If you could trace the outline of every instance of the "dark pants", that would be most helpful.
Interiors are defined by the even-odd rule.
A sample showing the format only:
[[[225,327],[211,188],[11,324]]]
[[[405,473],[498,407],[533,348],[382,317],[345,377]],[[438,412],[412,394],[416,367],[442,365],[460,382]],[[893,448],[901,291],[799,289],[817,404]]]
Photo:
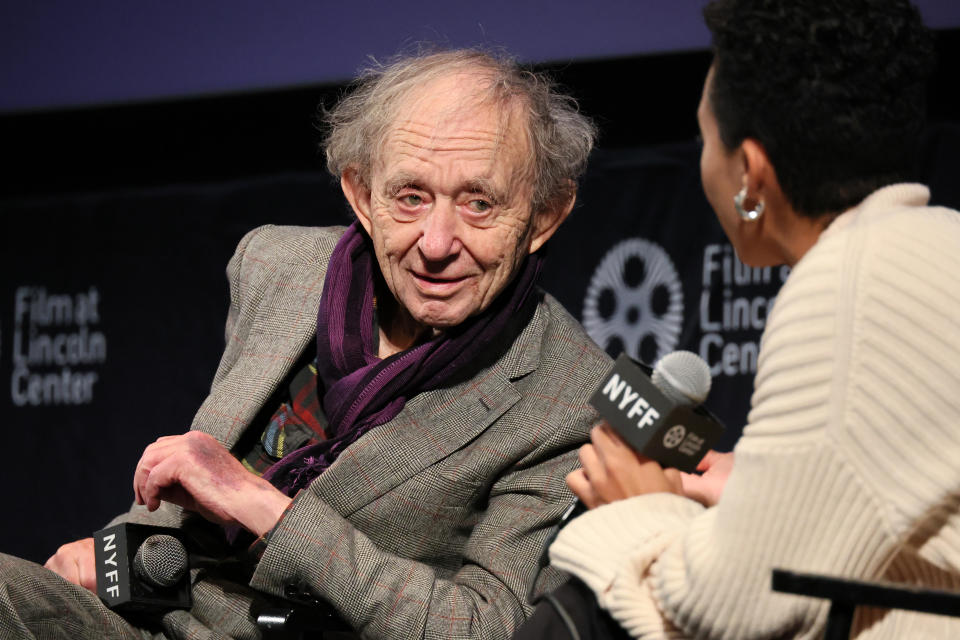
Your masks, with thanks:
[[[513,640],[525,640],[546,639],[555,640],[629,640],[630,637],[608,613],[600,607],[593,592],[581,581],[576,578],[572,578],[540,601],[531,617],[513,636]]]

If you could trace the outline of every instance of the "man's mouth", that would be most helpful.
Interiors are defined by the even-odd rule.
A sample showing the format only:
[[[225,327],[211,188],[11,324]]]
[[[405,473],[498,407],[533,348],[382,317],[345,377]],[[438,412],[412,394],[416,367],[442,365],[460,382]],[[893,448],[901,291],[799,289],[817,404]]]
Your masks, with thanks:
[[[418,287],[422,291],[426,293],[446,293],[456,288],[463,282],[467,280],[468,276],[450,277],[441,277],[415,272],[411,272]]]

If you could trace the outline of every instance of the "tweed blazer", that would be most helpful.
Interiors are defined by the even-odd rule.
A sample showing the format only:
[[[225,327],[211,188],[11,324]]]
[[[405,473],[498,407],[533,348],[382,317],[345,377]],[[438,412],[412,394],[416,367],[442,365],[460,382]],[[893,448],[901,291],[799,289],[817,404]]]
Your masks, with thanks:
[[[538,573],[538,561],[548,534],[572,498],[563,477],[577,465],[577,451],[597,417],[586,399],[609,368],[610,360],[551,296],[538,292],[541,298],[531,321],[516,336],[506,336],[469,372],[447,386],[412,397],[398,416],[351,444],[326,471],[301,493],[270,535],[269,543],[248,585],[258,592],[289,598],[315,598],[331,603],[351,626],[367,638],[507,638],[532,610],[527,596],[536,580],[538,592],[556,586],[562,577],[551,568]],[[214,436],[228,448],[234,448],[262,410],[315,336],[316,313],[329,257],[344,228],[266,227],[253,230],[243,239],[228,266],[231,297],[225,351],[208,395],[191,426]],[[197,634],[199,620],[215,638],[218,631],[242,636],[250,595],[230,603],[231,589],[203,584],[202,575],[194,586],[195,611],[167,616],[168,635]],[[123,519],[181,526],[184,514],[167,504],[152,515],[136,507]],[[238,615],[232,623],[224,608]]]

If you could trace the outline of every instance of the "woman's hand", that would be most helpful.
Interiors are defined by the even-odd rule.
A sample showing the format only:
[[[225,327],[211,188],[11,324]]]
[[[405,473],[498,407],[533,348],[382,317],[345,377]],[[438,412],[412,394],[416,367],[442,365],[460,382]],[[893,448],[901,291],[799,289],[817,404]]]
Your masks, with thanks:
[[[566,478],[567,484],[587,507],[591,508],[630,497],[649,493],[668,492],[683,495],[680,471],[673,469],[664,469],[656,462],[637,453],[612,430],[604,421],[590,430],[591,443],[581,446],[579,453],[582,468],[569,473]]]
[[[704,457],[698,465],[697,470],[703,473],[701,475],[681,473],[683,494],[707,507],[717,505],[733,466],[734,460],[734,453],[722,453],[711,450]]]

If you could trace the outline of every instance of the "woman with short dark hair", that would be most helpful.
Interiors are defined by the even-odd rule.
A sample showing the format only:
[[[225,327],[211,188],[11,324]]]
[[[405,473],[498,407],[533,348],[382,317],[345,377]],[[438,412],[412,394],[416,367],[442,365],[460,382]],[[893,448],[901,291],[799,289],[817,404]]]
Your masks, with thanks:
[[[703,139],[701,168],[704,191],[741,260],[753,266],[788,264],[793,268],[776,301],[763,336],[751,412],[733,456],[712,456],[703,475],[684,477],[634,453],[607,427],[595,428],[568,483],[591,510],[562,530],[551,549],[552,562],[584,582],[618,623],[635,638],[683,637],[714,638],[815,637],[824,631],[827,602],[771,592],[773,567],[960,590],[960,279],[960,214],[928,205],[928,188],[908,182],[924,111],[924,84],[931,57],[931,41],[916,9],[904,0],[717,0],[704,9],[716,53],[697,113]],[[891,610],[862,609],[854,621],[855,638],[960,637],[959,619]]]

